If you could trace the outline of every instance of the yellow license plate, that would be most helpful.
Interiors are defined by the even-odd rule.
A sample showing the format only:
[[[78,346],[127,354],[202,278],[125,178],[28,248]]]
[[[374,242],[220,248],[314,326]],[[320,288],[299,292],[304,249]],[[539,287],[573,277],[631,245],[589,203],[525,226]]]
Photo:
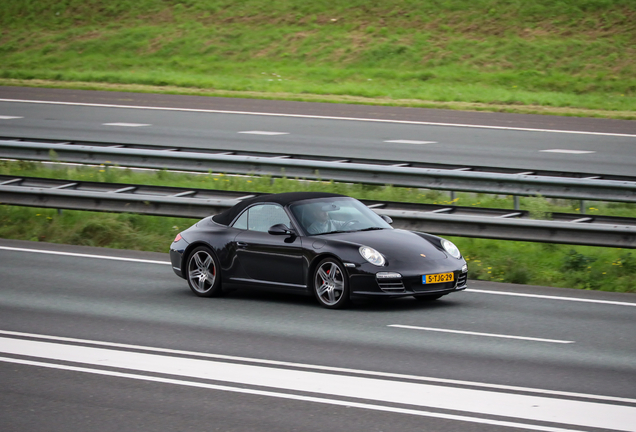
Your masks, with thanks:
[[[434,283],[439,283],[450,282],[454,281],[454,274],[455,273],[452,272],[448,273],[444,273],[428,275],[423,275],[422,278],[422,282],[423,284]]]

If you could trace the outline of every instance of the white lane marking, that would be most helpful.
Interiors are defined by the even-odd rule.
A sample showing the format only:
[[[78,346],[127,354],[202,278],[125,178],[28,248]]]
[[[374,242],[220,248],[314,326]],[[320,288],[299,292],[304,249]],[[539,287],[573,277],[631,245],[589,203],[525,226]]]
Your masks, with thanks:
[[[580,150],[559,149],[547,149],[543,150],[538,150],[541,152],[560,153],[567,154],[587,154],[596,153],[596,151]]]
[[[503,338],[533,341],[553,343],[564,344],[576,343],[573,341],[568,341],[548,339],[537,338],[496,334],[454,330],[434,328],[424,327],[405,325],[394,324],[392,325],[388,325],[388,327],[418,330],[438,332],[461,334],[479,336],[488,337]]]
[[[39,104],[50,104],[76,106],[84,106],[114,108],[174,111],[245,115],[298,118],[338,120],[400,124],[439,126],[491,129],[496,130],[506,130],[555,133],[624,137],[636,137],[636,134],[576,131],[544,129],[480,125],[468,124],[415,121],[382,119],[377,119],[346,117],[326,116],[295,114],[286,114],[242,111],[197,109],[187,108],[156,107],[127,105],[84,103],[51,101],[4,99],[0,98],[0,102],[32,103]]]
[[[407,140],[386,140],[383,142],[390,143],[410,144],[434,144],[438,142],[431,141],[427,141]]]
[[[463,291],[468,292],[499,295],[504,295],[524,297],[570,301],[577,302],[584,302],[601,304],[605,304],[636,307],[636,303],[600,300],[588,299],[583,299],[567,297],[552,296],[518,293],[471,289],[470,288]],[[134,262],[170,265],[172,263],[165,261],[158,261],[128,258],[107,256],[84,254],[65,252],[43,250],[0,246],[0,250],[27,252],[72,256],[101,259],[105,259]]]
[[[636,307],[636,303],[600,300],[590,299],[585,299],[569,297],[552,296],[544,295],[531,294],[519,293],[505,292],[485,290],[475,289],[466,289],[465,292],[484,293],[484,294],[503,295],[536,298],[556,300],[570,301],[577,302],[584,302],[601,304],[605,304]]]
[[[162,261],[139,259],[120,257],[87,254],[66,252],[21,248],[12,247],[0,246],[0,250],[16,251],[23,252],[29,252],[36,253],[57,255],[79,257],[86,258],[101,259],[121,261],[137,262],[142,263],[159,264],[163,264],[170,265],[171,263],[166,261]]]
[[[19,119],[23,118],[25,117],[17,116],[8,116],[0,115],[0,120],[4,120]]]
[[[540,431],[545,432],[581,432],[568,429],[531,425],[519,423],[486,419],[464,416],[431,412],[393,407],[322,398],[281,393],[275,392],[218,385],[150,376],[71,366],[1,357],[0,361],[11,363],[94,374],[123,378],[200,388],[253,395],[273,397],[301,401],[318,403],[349,407],[402,414],[414,415],[475,423]]]
[[[463,291],[468,292],[501,295],[548,299],[559,300],[578,302],[583,302],[615,305],[636,307],[636,303],[600,300],[553,296],[539,295],[520,293],[505,292],[473,289],[470,288]],[[39,253],[83,257],[88,258],[105,259],[123,261],[158,264],[164,264],[169,265],[172,263],[165,261],[158,261],[119,257],[84,254],[65,252],[43,250],[0,246],[0,250]]]
[[[0,330],[0,334],[15,336],[84,344],[139,350],[154,352],[185,355],[206,358],[254,363],[296,368],[308,370],[317,370],[387,378],[405,379],[413,381],[420,381],[477,387],[510,391],[518,391],[527,393],[544,394],[564,397],[583,398],[636,404],[636,399],[624,398],[601,395],[597,395],[513,386],[467,381],[409,375],[335,367],[305,364],[272,360],[259,359],[198,352],[118,343],[37,334]]]
[[[271,136],[276,135],[286,135],[290,133],[286,132],[265,131],[241,131],[236,133],[245,134],[264,135],[269,135]]]
[[[104,123],[101,125],[108,126],[128,127],[140,127],[151,126],[151,124],[131,123]]]
[[[283,390],[373,401],[377,402],[466,412],[542,422],[611,429],[631,432],[636,412],[636,407],[497,392],[382,379],[303,371],[153,354],[0,337],[0,352],[13,355],[41,358],[50,360],[184,377]]]

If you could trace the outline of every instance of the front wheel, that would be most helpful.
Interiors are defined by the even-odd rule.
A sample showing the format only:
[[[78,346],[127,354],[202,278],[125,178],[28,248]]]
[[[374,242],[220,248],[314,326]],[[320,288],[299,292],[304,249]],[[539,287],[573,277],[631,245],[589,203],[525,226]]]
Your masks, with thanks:
[[[327,258],[320,262],[316,268],[313,279],[313,292],[320,305],[326,308],[335,309],[340,309],[346,307],[349,302],[349,290],[348,279],[340,262],[332,258]]]
[[[193,250],[188,259],[186,268],[187,270],[186,277],[190,288],[197,296],[204,297],[216,297],[222,295],[220,268],[218,261],[212,251],[204,245]]]

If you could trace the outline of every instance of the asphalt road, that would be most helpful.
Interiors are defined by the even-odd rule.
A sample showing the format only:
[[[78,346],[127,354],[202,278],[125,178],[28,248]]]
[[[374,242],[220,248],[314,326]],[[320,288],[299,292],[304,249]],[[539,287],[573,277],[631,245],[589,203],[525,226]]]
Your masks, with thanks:
[[[221,299],[201,299],[190,294],[185,282],[172,274],[166,255],[0,240],[0,426],[3,431],[158,431],[437,431],[441,432],[535,430],[555,432],[615,430],[636,431],[636,300],[633,295],[472,282],[469,290],[427,305],[408,298],[383,302],[358,302],[348,311],[323,310],[310,298],[238,290]],[[636,122],[417,109],[62,90],[0,87],[0,136],[99,141],[208,148],[435,162],[634,176],[636,161]]]
[[[521,171],[542,170],[633,176],[636,163],[636,122],[628,121],[491,113],[472,113],[438,110],[238,99],[65,90],[0,87],[0,136],[97,141],[232,150],[275,152],[348,158],[357,157],[387,160],[444,163],[513,168]]]
[[[493,431],[524,430],[565,431],[636,430],[636,299],[633,295],[473,282],[469,290],[426,305],[409,298],[382,302],[358,301],[350,311],[323,310],[311,298],[238,290],[221,299],[201,299],[191,294],[185,282],[173,275],[165,254],[148,253],[4,240],[0,240],[0,421],[3,431],[133,430],[310,431]]]

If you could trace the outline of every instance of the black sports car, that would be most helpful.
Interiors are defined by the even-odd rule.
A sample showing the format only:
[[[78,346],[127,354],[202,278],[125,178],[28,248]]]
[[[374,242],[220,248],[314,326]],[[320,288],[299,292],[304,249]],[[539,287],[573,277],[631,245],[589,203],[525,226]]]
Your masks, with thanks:
[[[259,196],[243,200],[225,212],[206,218],[177,235],[169,250],[174,273],[187,280],[192,291],[198,296],[209,297],[222,295],[224,287],[235,284],[281,291],[313,294],[321,305],[328,308],[343,308],[353,296],[411,296],[423,300],[433,300],[452,292],[466,289],[467,266],[459,250],[449,241],[433,235],[391,228],[391,218],[376,213],[354,198],[330,193],[295,192]]]

